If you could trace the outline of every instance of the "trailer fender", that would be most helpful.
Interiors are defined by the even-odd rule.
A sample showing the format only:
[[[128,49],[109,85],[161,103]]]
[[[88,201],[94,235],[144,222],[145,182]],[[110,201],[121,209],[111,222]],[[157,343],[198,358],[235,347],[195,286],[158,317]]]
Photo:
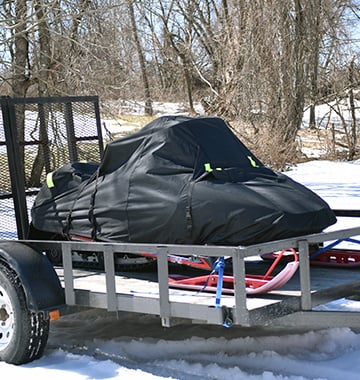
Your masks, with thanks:
[[[64,292],[59,279],[53,267],[47,257],[26,244],[18,241],[0,241],[0,262],[4,261],[16,272],[19,277],[24,290],[25,295],[28,308],[33,311],[37,311],[57,309],[65,304]]]

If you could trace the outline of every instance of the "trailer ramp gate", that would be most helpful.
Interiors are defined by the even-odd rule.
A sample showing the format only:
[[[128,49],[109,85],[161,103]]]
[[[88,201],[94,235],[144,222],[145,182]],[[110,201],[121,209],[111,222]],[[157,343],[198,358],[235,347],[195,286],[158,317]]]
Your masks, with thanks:
[[[62,251],[63,265],[55,269],[64,289],[67,307],[72,310],[81,307],[103,308],[111,312],[124,311],[160,315],[163,326],[169,326],[186,321],[226,326],[265,326],[330,327],[339,326],[360,327],[360,313],[344,311],[330,311],[322,306],[326,303],[346,297],[358,297],[360,290],[360,268],[347,269],[316,267],[310,266],[309,253],[310,247],[316,244],[360,235],[360,227],[340,230],[244,247],[198,246],[85,242],[23,241],[41,253],[53,249]],[[47,174],[65,163],[81,160],[101,161],[103,146],[98,97],[37,98],[15,99],[3,97],[1,101],[2,113],[0,133],[0,163],[3,169],[0,175],[0,239],[26,239],[29,220],[28,212],[41,183],[45,180]],[[168,255],[224,257],[231,259],[234,279],[234,294],[222,294],[218,303],[214,293],[169,288],[168,275],[179,270],[179,266],[169,264]],[[270,265],[259,256],[295,247],[299,254],[299,268],[295,276],[281,288],[262,295],[246,295],[245,274],[250,267],[250,273],[264,273]],[[143,273],[117,272],[114,260],[114,253],[134,253],[149,252],[157,256],[157,271]],[[104,270],[95,270],[75,268],[72,255],[83,251],[103,253]],[[40,166],[31,165],[36,159]],[[40,174],[33,173],[40,167]],[[360,216],[358,212],[348,216]]]
[[[0,239],[24,239],[27,235],[29,217],[28,212],[41,185],[45,180],[47,174],[67,163],[77,161],[100,161],[103,153],[103,140],[100,120],[99,101],[97,96],[88,96],[84,97],[61,97],[21,98],[1,97],[0,134],[0,164],[1,168],[0,179]],[[16,225],[12,222],[16,219]]]

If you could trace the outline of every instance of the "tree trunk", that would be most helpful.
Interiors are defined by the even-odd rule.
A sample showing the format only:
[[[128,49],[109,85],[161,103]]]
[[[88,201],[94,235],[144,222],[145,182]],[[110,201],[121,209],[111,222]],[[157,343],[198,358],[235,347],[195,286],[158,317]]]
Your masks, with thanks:
[[[322,0],[318,0],[316,14],[314,18],[313,28],[311,41],[311,49],[309,49],[310,55],[310,63],[311,67],[310,72],[310,100],[311,98],[309,121],[309,125],[310,129],[316,129],[316,115],[315,111],[318,94],[318,78],[319,62],[320,46],[320,42],[322,34],[320,28],[321,21],[320,12],[317,10],[322,8]]]
[[[25,97],[30,84],[30,71],[28,65],[28,58],[29,50],[27,30],[27,0],[17,0],[15,8],[16,16],[16,20],[14,40],[15,46],[15,53],[13,57],[13,69],[12,92],[14,97]]]
[[[142,77],[144,89],[145,101],[145,114],[151,116],[153,113],[152,105],[152,101],[149,82],[147,72],[145,60],[142,47],[140,41],[136,24],[134,8],[133,4],[133,0],[128,0],[128,4],[129,8],[131,24],[132,31],[138,55]]]
[[[13,71],[12,82],[12,96],[20,98],[24,98],[31,83],[30,80],[30,74],[28,58],[29,51],[29,47],[27,31],[27,0],[17,0],[15,6],[15,19],[14,38],[15,52],[12,58]],[[19,105],[16,109],[16,113],[18,132],[18,137],[20,142],[24,141],[25,117],[25,105]],[[20,159],[24,164],[24,146],[22,145],[20,152]]]
[[[356,58],[353,58],[349,66],[349,83],[350,87],[349,94],[349,98],[351,118],[350,137],[349,142],[350,140],[350,143],[348,157],[349,160],[353,160],[355,156],[356,152],[357,138],[357,134],[356,132],[357,128],[356,111],[354,99],[353,85],[354,83],[354,59]]]
[[[47,96],[49,95],[48,91],[51,60],[51,49],[50,51],[51,38],[48,25],[45,14],[42,1],[35,0],[34,5],[38,26],[39,50],[38,54],[39,58],[38,60],[39,64],[38,73],[38,93],[40,97]],[[47,136],[42,136],[42,130],[39,126],[39,131],[40,143],[38,147],[38,151],[33,164],[31,174],[28,183],[28,187],[38,187],[41,183],[41,176],[44,166],[44,149],[43,142],[47,142]],[[47,124],[48,116],[45,110],[45,114],[46,126]]]

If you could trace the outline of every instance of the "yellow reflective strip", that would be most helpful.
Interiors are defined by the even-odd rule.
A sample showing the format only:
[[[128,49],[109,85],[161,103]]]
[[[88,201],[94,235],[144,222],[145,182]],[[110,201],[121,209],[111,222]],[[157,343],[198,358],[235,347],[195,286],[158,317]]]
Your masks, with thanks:
[[[222,169],[223,168],[219,167],[215,169],[218,171],[222,171]]]
[[[259,167],[259,166],[254,159],[250,156],[248,156],[248,158],[250,162],[253,167]]]
[[[213,170],[211,167],[210,163],[206,163],[204,164],[205,168],[205,171],[208,172],[212,172]]]
[[[46,177],[46,183],[49,188],[55,187],[55,185],[53,181],[53,173],[51,172],[52,173],[48,173]]]

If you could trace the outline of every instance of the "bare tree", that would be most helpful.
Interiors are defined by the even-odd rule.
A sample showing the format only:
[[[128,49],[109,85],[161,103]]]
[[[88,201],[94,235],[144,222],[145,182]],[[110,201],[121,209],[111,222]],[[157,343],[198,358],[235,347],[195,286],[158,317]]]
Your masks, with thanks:
[[[349,148],[348,159],[351,160],[355,157],[358,138],[357,133],[357,126],[356,109],[354,97],[354,85],[359,83],[359,80],[356,81],[355,77],[356,77],[355,69],[354,58],[350,61],[349,68],[348,67],[349,73],[348,77],[349,79],[349,104],[351,119],[350,125],[349,142]]]
[[[8,18],[7,20],[9,29],[11,30],[11,37],[12,42],[10,51],[11,55],[11,81],[12,95],[15,97],[25,97],[31,84],[31,71],[29,59],[28,23],[27,16],[27,0],[17,0],[13,3],[7,4],[4,8]],[[21,106],[17,108],[17,115],[18,133],[20,141],[24,140],[25,106]],[[20,152],[21,156],[19,160],[24,161],[24,148]]]
[[[30,74],[29,51],[29,45],[27,27],[27,0],[17,0],[15,3],[15,13],[11,18],[12,24],[14,31],[13,37],[14,39],[14,51],[12,51],[13,72],[12,89],[13,95],[17,97],[25,97],[30,84]]]
[[[146,65],[143,51],[138,34],[136,22],[134,9],[133,0],[128,0],[128,4],[131,23],[131,27],[136,48],[139,60],[143,83],[144,87],[145,103],[145,112],[148,116],[153,114],[152,101],[149,82],[148,78]]]
[[[51,58],[51,38],[49,26],[45,14],[44,3],[39,0],[34,0],[34,8],[36,16],[38,28],[38,38],[39,42],[38,59],[38,70],[37,74],[38,90],[38,96],[47,96],[49,93],[48,89],[50,72]],[[40,186],[42,173],[44,165],[44,148],[41,142],[38,147],[38,152],[34,160],[28,184],[30,186]],[[42,128],[39,132],[40,142],[48,140],[42,135]],[[47,115],[44,116],[48,119]]]
[[[177,72],[176,67],[181,65],[184,86],[183,86],[187,95],[190,113],[196,114],[195,113],[192,90],[192,65],[191,61],[192,51],[192,25],[191,16],[184,20],[182,17],[180,22],[175,22],[178,20],[174,17],[175,7],[175,2],[171,1],[167,8],[163,1],[159,1],[160,10],[158,16],[161,23],[163,34],[163,41],[162,54],[166,60],[171,61],[173,72]],[[187,5],[187,14],[192,15],[191,1],[189,1]],[[177,57],[181,61],[178,65]],[[162,44],[158,43],[158,47]]]
[[[76,95],[97,93],[103,100],[132,99],[145,99],[147,113],[151,115],[153,96],[188,99],[189,109],[194,112],[194,99],[202,100],[208,112],[234,120],[245,127],[252,126],[255,133],[263,132],[278,137],[274,145],[282,149],[293,142],[301,124],[305,104],[311,105],[311,125],[316,125],[315,108],[318,102],[344,90],[344,79],[349,72],[344,69],[350,61],[342,47],[346,30],[346,18],[349,9],[356,15],[357,9],[353,0],[291,0],[284,2],[257,0],[128,0],[124,1],[112,0],[9,0],[0,4],[0,11],[5,20],[0,23],[0,29],[4,38],[0,44],[2,53],[0,63],[4,80],[11,84],[12,95],[23,97],[27,95]],[[353,73],[354,78],[357,68],[355,59]],[[11,65],[7,63],[5,57],[10,57]]]

